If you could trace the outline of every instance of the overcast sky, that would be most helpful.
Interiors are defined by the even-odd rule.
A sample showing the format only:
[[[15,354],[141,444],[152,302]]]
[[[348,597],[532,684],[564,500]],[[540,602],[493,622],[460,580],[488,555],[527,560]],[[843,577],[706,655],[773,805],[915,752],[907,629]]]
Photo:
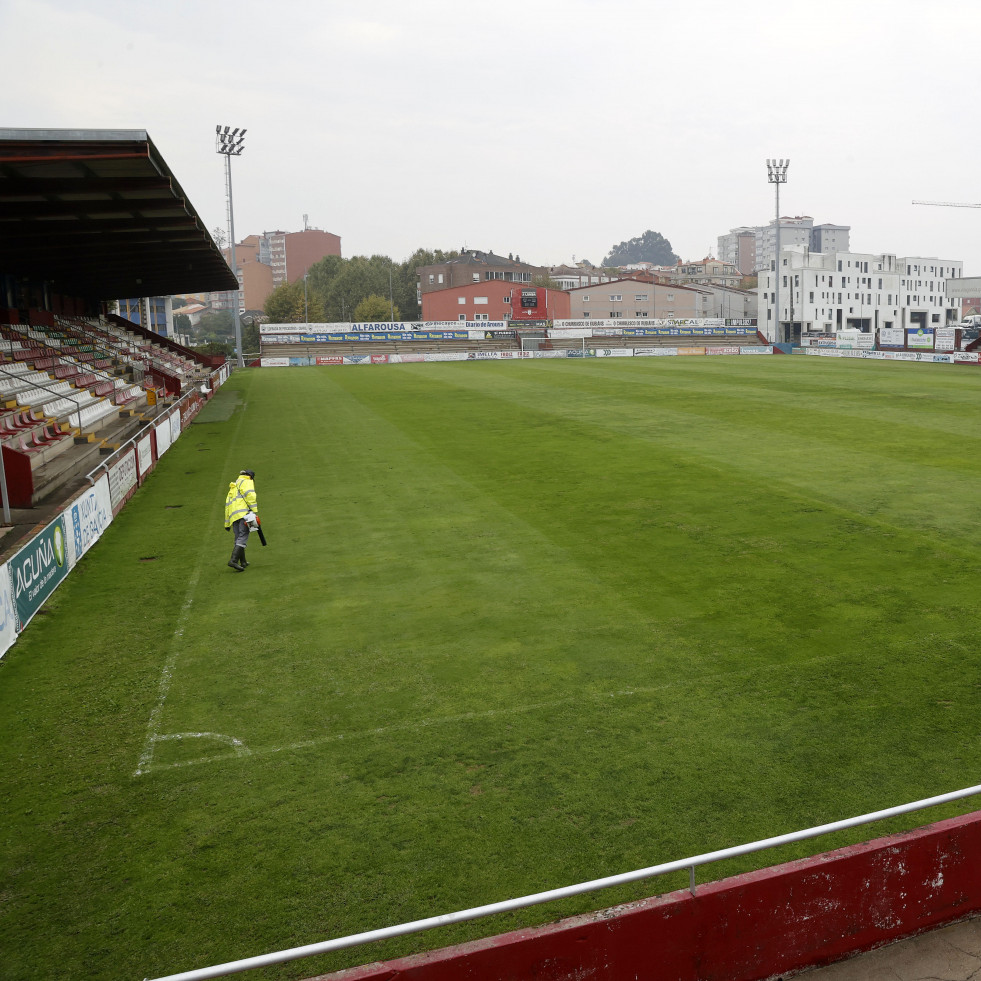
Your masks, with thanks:
[[[951,0],[786,0],[764,4],[699,0],[499,0],[483,3],[430,0],[235,0],[0,0],[0,37],[4,38],[3,128],[145,129],[209,229],[226,226],[224,162],[215,152],[215,125],[247,127],[245,153],[232,161],[236,238],[268,230],[298,231],[308,223],[341,236],[343,256],[383,254],[402,261],[417,248],[481,248],[546,266],[585,258],[598,263],[615,244],[654,228],[684,260],[717,253],[717,237],[735,226],[765,224],[775,216],[774,187],[767,182],[766,158],[790,158],[789,181],[781,187],[780,213],[851,226],[852,250],[962,260],[966,274],[981,274],[981,209],[913,206],[913,199],[981,203],[977,110],[980,66],[972,51],[981,20],[981,5]]]

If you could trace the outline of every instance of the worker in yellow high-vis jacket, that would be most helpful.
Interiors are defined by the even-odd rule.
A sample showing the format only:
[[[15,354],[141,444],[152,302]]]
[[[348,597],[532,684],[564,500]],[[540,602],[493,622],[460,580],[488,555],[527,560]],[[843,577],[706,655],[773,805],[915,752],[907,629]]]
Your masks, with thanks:
[[[239,572],[244,571],[248,564],[245,557],[245,549],[247,545],[250,531],[258,527],[257,499],[254,482],[255,473],[251,470],[242,470],[236,479],[230,483],[225,505],[225,529],[234,531],[235,538],[234,546],[228,566]]]

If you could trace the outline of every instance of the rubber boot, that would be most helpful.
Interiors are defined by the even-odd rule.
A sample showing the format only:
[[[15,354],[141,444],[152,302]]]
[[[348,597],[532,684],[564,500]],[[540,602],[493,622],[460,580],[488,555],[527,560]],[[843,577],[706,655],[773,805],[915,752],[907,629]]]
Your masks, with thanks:
[[[230,560],[227,564],[236,571],[241,572],[245,570],[244,557],[244,548],[236,545],[233,549]]]

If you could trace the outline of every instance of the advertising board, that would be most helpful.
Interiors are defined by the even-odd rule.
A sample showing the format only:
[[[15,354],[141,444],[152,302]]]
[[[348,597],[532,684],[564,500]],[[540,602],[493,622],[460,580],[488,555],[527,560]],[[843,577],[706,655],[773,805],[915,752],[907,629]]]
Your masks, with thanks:
[[[907,347],[910,349],[928,349],[932,350],[934,347],[934,332],[932,328],[919,327],[907,330]]]
[[[69,569],[68,547],[64,515],[59,515],[30,541],[9,563],[11,573],[14,602],[19,632],[25,627],[68,573]]]

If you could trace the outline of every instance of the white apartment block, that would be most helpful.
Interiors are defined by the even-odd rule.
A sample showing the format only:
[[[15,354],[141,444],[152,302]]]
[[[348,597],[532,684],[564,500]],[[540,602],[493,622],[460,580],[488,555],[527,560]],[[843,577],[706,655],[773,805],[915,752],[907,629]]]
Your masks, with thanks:
[[[963,277],[963,262],[943,259],[843,252],[821,254],[800,246],[784,249],[782,241],[779,274],[779,316],[775,316],[777,275],[771,267],[759,273],[759,329],[771,341],[798,342],[804,334],[831,334],[850,329],[872,334],[880,328],[906,328],[941,326],[957,322],[960,314],[960,299],[946,295],[946,280]]]

